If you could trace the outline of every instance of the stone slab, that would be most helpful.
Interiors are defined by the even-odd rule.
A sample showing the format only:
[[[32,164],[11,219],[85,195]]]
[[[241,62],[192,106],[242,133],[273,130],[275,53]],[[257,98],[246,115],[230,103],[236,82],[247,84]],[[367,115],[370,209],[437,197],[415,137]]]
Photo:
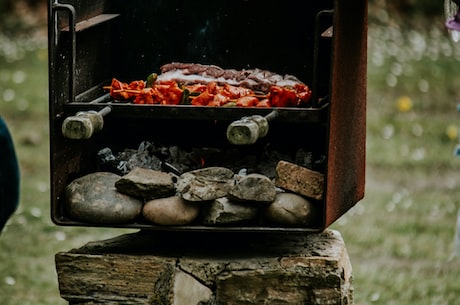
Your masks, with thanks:
[[[244,304],[334,304],[349,305],[353,304],[353,294],[351,266],[343,239],[338,231],[328,230],[321,233],[309,234],[224,233],[220,234],[189,232],[141,232],[122,235],[108,240],[91,242],[80,248],[56,254],[55,259],[61,296],[72,305],[108,304],[210,305],[215,304],[223,305]]]

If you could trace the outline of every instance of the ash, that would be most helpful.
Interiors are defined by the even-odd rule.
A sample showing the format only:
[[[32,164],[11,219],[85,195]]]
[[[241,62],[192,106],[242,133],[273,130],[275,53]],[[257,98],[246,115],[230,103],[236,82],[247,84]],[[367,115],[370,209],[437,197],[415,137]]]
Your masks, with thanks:
[[[126,174],[136,167],[138,167],[167,172],[179,175],[183,173],[201,168],[215,166],[230,168],[234,173],[243,173],[247,174],[256,173],[262,174],[272,179],[275,177],[275,171],[277,163],[282,160],[294,163],[300,166],[324,173],[326,157],[322,155],[317,156],[312,152],[300,148],[293,152],[285,153],[268,146],[258,150],[251,150],[239,147],[237,148],[215,148],[211,147],[189,148],[184,148],[177,146],[168,146],[148,141],[143,141],[137,149],[126,149],[114,153],[111,148],[107,147],[100,150],[97,154],[97,162],[99,171],[107,171],[122,175]]]

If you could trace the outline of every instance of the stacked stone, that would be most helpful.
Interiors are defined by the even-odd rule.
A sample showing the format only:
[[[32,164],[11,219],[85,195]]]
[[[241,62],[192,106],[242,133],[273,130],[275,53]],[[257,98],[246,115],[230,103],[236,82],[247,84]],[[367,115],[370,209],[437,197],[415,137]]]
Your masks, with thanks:
[[[295,227],[304,227],[313,226],[319,221],[323,191],[323,174],[285,161],[280,161],[276,168],[276,178],[273,180],[261,174],[236,175],[229,169],[221,167],[210,167],[187,172],[178,176],[160,171],[136,167],[124,176],[103,172],[89,174],[73,181],[66,187],[66,212],[72,219],[83,222],[101,224],[114,224],[133,223],[137,221],[166,226],[197,224],[211,226],[216,225],[271,225]]]
[[[276,304],[281,305],[304,304],[327,305],[353,305],[352,269],[345,244],[339,232],[330,230],[317,234],[231,234],[227,235],[205,234],[179,234],[172,232],[161,234],[152,234],[148,231],[119,236],[109,240],[92,242],[81,248],[56,254],[56,266],[61,296],[73,305],[116,304],[210,305],[221,304],[231,305],[244,304]]]

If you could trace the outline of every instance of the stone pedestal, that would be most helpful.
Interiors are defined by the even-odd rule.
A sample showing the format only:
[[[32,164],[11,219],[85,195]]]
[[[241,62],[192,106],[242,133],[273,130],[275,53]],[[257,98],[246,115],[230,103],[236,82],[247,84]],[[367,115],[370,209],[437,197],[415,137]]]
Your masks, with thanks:
[[[348,305],[353,304],[353,295],[351,266],[344,242],[339,232],[331,230],[318,234],[303,234],[227,233],[141,232],[123,235],[108,240],[91,242],[81,248],[55,254],[55,260],[61,296],[72,305],[109,304],[206,305],[216,304],[225,305],[274,304],[278,305],[323,304],[337,304]]]

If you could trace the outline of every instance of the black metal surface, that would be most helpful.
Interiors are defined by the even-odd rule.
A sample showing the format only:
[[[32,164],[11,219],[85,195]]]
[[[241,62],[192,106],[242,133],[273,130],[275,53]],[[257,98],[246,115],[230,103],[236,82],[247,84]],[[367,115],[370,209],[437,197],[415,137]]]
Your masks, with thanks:
[[[244,116],[257,115],[265,116],[272,112],[273,108],[239,107],[214,107],[200,106],[178,105],[137,105],[129,103],[100,103],[91,102],[87,103],[73,103],[65,105],[65,109],[66,113],[75,113],[79,111],[93,110],[98,111],[108,105],[112,107],[111,117],[122,117],[134,119],[140,118],[163,119],[181,119],[179,118],[194,120],[224,120],[226,121],[239,119]],[[278,114],[275,121],[282,122],[288,122],[292,124],[298,124],[307,123],[326,124],[327,116],[328,104],[320,108],[277,108]]]

